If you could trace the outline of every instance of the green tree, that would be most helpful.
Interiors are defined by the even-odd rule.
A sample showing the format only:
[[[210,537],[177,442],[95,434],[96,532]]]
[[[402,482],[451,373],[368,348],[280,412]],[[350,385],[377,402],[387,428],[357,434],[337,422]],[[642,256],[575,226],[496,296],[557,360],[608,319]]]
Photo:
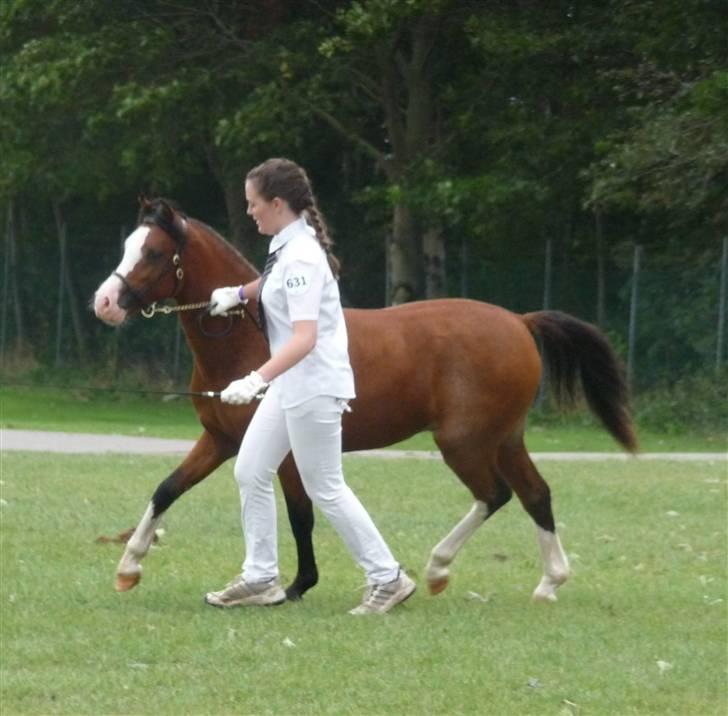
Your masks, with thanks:
[[[371,159],[386,180],[385,191],[374,194],[391,206],[391,223],[388,235],[387,256],[390,302],[399,303],[411,300],[424,294],[433,297],[446,291],[444,244],[440,226],[417,211],[416,196],[419,169],[436,154],[450,128],[445,121],[437,79],[449,71],[456,73],[461,66],[462,54],[450,52],[457,37],[462,36],[464,22],[471,10],[471,4],[441,0],[368,0],[350,3],[337,13],[334,33],[320,44],[321,54],[329,61],[306,87],[311,110]]]
[[[725,3],[716,0],[654,3],[641,1],[613,4],[614,20],[627,45],[631,62],[603,73],[602,80],[611,82],[617,90],[623,123],[601,140],[598,155],[587,173],[591,181],[588,203],[632,221],[637,240],[645,246],[656,274],[645,276],[645,299],[661,308],[642,316],[642,334],[653,378],[675,377],[688,370],[708,365],[715,352],[715,332],[706,332],[705,323],[696,318],[718,316],[718,270],[722,241],[728,228],[728,200],[724,191],[728,176],[728,45],[725,40]],[[669,280],[670,291],[663,289]]]
[[[621,102],[631,121],[601,143],[602,158],[592,166],[591,202],[632,210],[645,215],[666,212],[671,215],[670,224],[684,228],[697,218],[702,226],[709,225],[725,231],[728,214],[728,201],[724,191],[728,168],[728,45],[725,41],[725,4],[717,0],[685,2],[668,2],[657,5],[649,2],[615,3],[615,20],[628,36],[634,61],[631,65],[609,73],[609,77],[619,88]]]

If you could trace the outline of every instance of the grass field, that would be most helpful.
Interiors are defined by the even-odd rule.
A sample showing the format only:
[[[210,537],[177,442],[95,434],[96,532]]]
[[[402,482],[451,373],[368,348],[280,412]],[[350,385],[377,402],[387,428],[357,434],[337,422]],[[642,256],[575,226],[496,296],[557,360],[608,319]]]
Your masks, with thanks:
[[[201,432],[191,401],[185,398],[165,401],[158,396],[145,398],[122,394],[111,396],[106,394],[71,390],[0,388],[0,427],[30,430],[46,430],[152,436],[170,438],[196,439]],[[579,411],[561,420],[541,421],[536,413],[527,431],[528,448],[533,451],[620,451],[619,447],[600,425],[596,425],[585,411]],[[724,426],[716,426],[715,433],[697,435],[686,432],[667,434],[638,428],[641,449],[646,452],[685,451],[728,451],[728,432]],[[426,450],[436,449],[430,433],[423,433],[395,446],[400,448]]]
[[[136,523],[157,483],[176,465],[176,458],[69,456],[2,453],[1,633],[0,712],[5,716],[20,714],[468,714],[563,716],[589,714],[667,714],[699,716],[727,713],[726,463],[543,463],[542,470],[552,488],[562,538],[574,569],[556,605],[531,605],[529,597],[540,576],[540,561],[533,526],[514,501],[477,533],[456,560],[449,590],[432,599],[421,580],[429,549],[469,508],[468,494],[440,462],[347,458],[347,478],[372,514],[397,556],[421,585],[409,602],[386,617],[354,618],[345,612],[360,599],[361,575],[328,525],[319,519],[315,533],[322,581],[302,602],[269,609],[215,610],[201,603],[204,591],[221,586],[238,571],[241,554],[238,495],[228,464],[169,510],[163,542],[148,555],[141,587],[125,595],[113,592],[113,577],[121,546],[95,543],[96,536],[114,534]],[[294,571],[294,547],[280,509],[281,567],[287,579]]]

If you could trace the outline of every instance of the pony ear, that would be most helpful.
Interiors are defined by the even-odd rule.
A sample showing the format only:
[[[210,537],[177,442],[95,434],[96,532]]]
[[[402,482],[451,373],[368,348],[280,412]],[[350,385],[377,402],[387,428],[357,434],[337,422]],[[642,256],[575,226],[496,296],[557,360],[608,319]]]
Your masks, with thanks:
[[[149,207],[151,203],[148,199],[143,191],[140,191],[138,195],[138,201],[140,208],[145,209]]]
[[[175,213],[174,210],[167,200],[163,199],[158,199],[158,210],[161,210],[162,217],[169,221],[173,221]]]

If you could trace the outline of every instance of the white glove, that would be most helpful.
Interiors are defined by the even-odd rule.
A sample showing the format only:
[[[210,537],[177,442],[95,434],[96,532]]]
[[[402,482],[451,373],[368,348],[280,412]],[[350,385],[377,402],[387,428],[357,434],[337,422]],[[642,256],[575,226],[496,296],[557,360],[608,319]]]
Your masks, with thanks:
[[[210,300],[210,314],[214,316],[221,315],[241,303],[239,292],[240,286],[226,287],[213,290]]]
[[[234,405],[248,404],[263,390],[268,386],[257,371],[253,371],[244,378],[232,382],[221,392],[220,397],[222,402]]]

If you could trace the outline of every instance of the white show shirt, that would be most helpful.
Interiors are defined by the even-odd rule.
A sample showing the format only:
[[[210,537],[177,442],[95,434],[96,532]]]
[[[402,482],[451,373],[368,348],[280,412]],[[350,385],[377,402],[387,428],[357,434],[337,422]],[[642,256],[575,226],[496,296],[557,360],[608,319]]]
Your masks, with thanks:
[[[274,379],[280,389],[282,408],[289,409],[318,396],[329,396],[347,400],[355,397],[354,381],[348,353],[348,339],[338,286],[313,228],[302,217],[287,226],[270,240],[269,254],[279,249],[278,258],[264,284],[261,298],[264,308],[271,355],[275,355],[293,337],[293,321],[317,320],[317,339],[313,350],[298,363]]]

